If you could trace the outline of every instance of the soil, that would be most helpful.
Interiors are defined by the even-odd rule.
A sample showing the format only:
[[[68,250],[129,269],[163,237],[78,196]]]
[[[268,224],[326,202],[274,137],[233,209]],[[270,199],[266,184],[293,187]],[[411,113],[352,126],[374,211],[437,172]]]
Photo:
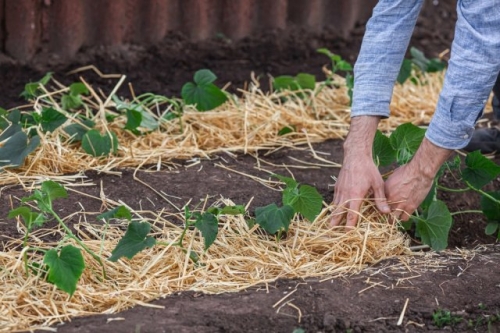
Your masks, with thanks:
[[[58,332],[291,332],[300,328],[307,332],[467,332],[500,332],[500,277],[500,251],[494,237],[485,235],[485,218],[475,214],[457,214],[455,218],[449,241],[449,251],[434,255],[440,263],[437,267],[416,262],[410,269],[404,268],[397,259],[384,261],[352,277],[325,281],[309,280],[279,280],[271,285],[231,294],[205,295],[187,292],[165,297],[151,302],[164,308],[136,307],[118,314],[78,318],[57,327]],[[249,81],[251,72],[261,79],[262,89],[268,89],[268,76],[307,72],[323,78],[321,67],[328,64],[328,59],[316,53],[316,48],[325,47],[351,61],[355,62],[365,27],[361,23],[352,33],[349,39],[343,39],[328,29],[318,34],[299,29],[286,32],[272,31],[238,41],[216,39],[195,43],[178,33],[172,33],[161,43],[152,47],[126,46],[83,50],[71,63],[63,62],[43,50],[30,64],[19,64],[7,58],[0,58],[0,80],[2,87],[0,107],[11,108],[24,103],[18,96],[27,82],[38,80],[48,71],[55,72],[57,79],[65,83],[73,82],[79,77],[63,74],[82,66],[92,64],[105,73],[126,74],[136,93],[151,92],[169,96],[178,95],[182,86],[199,68],[209,68],[219,76],[217,84],[232,83],[228,90],[235,92]],[[280,194],[265,187],[249,178],[216,166],[223,165],[238,171],[263,177],[266,173],[255,168],[256,158],[248,155],[219,155],[201,161],[195,166],[187,167],[192,162],[178,161],[162,171],[145,170],[138,172],[137,177],[157,190],[165,191],[174,205],[181,206],[190,200],[197,202],[208,195],[214,200],[222,196],[244,205],[253,198],[250,211],[255,207],[280,201]],[[174,208],[155,192],[133,178],[133,170],[118,170],[120,175],[84,173],[94,186],[77,187],[79,191],[99,197],[101,189],[108,197],[126,202],[133,209],[157,210]],[[450,47],[456,15],[454,1],[435,1],[426,3],[410,43],[433,57]],[[315,185],[328,203],[333,199],[332,176],[338,174],[339,169],[322,167],[314,169],[289,168],[298,182]],[[311,150],[305,149],[283,149],[258,158],[276,165],[260,164],[267,170],[287,175],[287,170],[279,165],[295,163],[289,157],[311,160]],[[70,191],[71,200],[57,202],[57,210],[69,213],[84,208],[87,213],[101,211],[101,201]],[[440,194],[452,212],[479,207],[479,198],[476,194]],[[11,201],[27,194],[20,186],[6,186],[0,190],[0,217],[7,217]],[[327,159],[342,162],[342,142],[337,139],[314,145],[314,150],[328,153]],[[0,218],[0,243],[11,237],[20,237],[12,220]],[[86,71],[83,75],[89,83],[106,91],[113,88],[116,81],[104,79]],[[438,327],[432,315],[440,309],[450,311],[457,322]],[[443,186],[457,187],[456,181],[449,173],[442,177]],[[272,306],[291,291],[290,303],[282,307]],[[396,324],[408,298],[408,303],[402,325]],[[129,96],[128,89],[123,88],[118,95]],[[491,188],[500,188],[500,180],[496,180]]]

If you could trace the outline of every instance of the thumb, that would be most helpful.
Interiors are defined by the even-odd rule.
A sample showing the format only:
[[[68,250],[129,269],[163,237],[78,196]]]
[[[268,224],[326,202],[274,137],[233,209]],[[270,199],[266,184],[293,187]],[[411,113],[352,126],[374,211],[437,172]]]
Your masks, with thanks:
[[[383,186],[377,187],[379,188],[374,189],[374,198],[376,206],[379,211],[384,214],[389,214],[391,211],[389,205],[388,205]]]

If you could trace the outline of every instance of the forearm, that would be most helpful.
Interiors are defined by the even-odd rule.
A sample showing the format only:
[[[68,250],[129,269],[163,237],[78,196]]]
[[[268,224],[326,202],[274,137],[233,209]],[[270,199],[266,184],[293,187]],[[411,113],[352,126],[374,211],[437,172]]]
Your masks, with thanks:
[[[380,118],[377,116],[360,116],[351,118],[351,123],[349,133],[344,144],[344,153],[345,157],[351,157],[352,154],[354,158],[359,158],[368,157],[372,159],[373,142]]]
[[[457,149],[465,147],[470,140],[476,122],[480,116],[500,70],[500,7],[497,0],[484,0],[480,1],[459,2],[457,9],[458,19],[456,26],[455,37],[452,47],[452,52],[443,87],[434,116],[425,136],[435,144],[441,147],[449,149]]]
[[[389,117],[389,107],[394,85],[400,70],[402,61],[408,46],[423,0],[381,0],[374,9],[373,14],[367,25],[362,45],[354,70],[354,92],[351,116],[367,115]]]
[[[409,167],[414,168],[417,172],[414,174],[418,174],[428,180],[434,179],[440,168],[443,164],[450,156],[453,150],[446,149],[441,147],[437,146],[427,139],[425,137],[419,148],[412,159],[409,163]]]

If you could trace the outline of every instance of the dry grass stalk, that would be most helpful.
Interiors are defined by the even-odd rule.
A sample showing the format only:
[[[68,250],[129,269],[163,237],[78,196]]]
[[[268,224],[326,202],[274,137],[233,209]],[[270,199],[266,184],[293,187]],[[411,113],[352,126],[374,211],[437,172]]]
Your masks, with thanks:
[[[111,130],[118,135],[119,149],[117,155],[104,158],[95,158],[84,152],[78,144],[69,144],[60,139],[69,136],[60,128],[53,133],[41,135],[41,145],[36,152],[29,155],[23,166],[5,174],[0,181],[0,185],[30,181],[42,177],[51,177],[91,170],[110,172],[119,168],[143,166],[147,164],[160,165],[174,159],[188,159],[195,156],[208,157],[212,154],[223,152],[242,152],[249,153],[281,147],[292,147],[333,138],[344,138],[347,133],[349,124],[349,113],[348,100],[345,88],[332,89],[318,84],[316,90],[303,99],[297,98],[294,92],[276,92],[265,94],[254,84],[249,91],[242,91],[242,96],[229,101],[214,111],[199,112],[188,106],[179,120],[162,121],[159,129],[141,136],[134,135],[123,129],[127,119],[117,111],[109,96],[100,96],[90,87],[92,94],[84,99],[88,109],[80,112],[92,117],[101,131]],[[425,75],[426,84],[417,86],[411,83],[396,86],[391,106],[392,117],[381,122],[381,130],[389,132],[403,122],[412,122],[416,124],[427,124],[430,120],[442,85],[443,73]],[[75,122],[75,115],[63,111],[57,101],[67,89],[58,83],[55,90],[47,93],[26,109],[40,111],[43,106],[50,106],[64,113]],[[158,104],[150,107],[149,111],[154,117],[169,108],[169,104]],[[278,135],[279,130],[286,126],[294,126],[297,131],[282,136]],[[111,124],[104,121],[104,111],[118,116]]]
[[[369,264],[408,252],[407,241],[404,236],[391,226],[370,206],[366,206],[360,227],[348,232],[341,229],[334,230],[329,227],[329,210],[325,209],[313,224],[295,218],[286,237],[279,241],[262,233],[261,229],[249,228],[243,216],[228,216],[222,218],[217,240],[207,252],[203,251],[204,243],[198,231],[186,234],[184,245],[200,255],[200,265],[193,264],[182,250],[176,247],[157,246],[139,253],[133,260],[120,260],[116,263],[106,262],[106,268],[109,279],[101,282],[100,269],[97,263],[84,253],[87,265],[76,292],[70,300],[67,295],[33,274],[29,276],[25,274],[21,251],[13,248],[20,241],[12,241],[5,252],[0,253],[0,264],[3,268],[0,272],[0,332],[32,329],[49,326],[76,316],[103,313],[115,313],[136,305],[143,305],[150,300],[176,292],[188,290],[210,293],[234,292],[281,278],[301,278],[325,276],[331,277],[355,273]],[[106,232],[103,244],[99,239],[103,237],[104,227],[84,222],[78,227],[87,246],[98,253],[103,246],[102,256],[107,257],[123,232],[119,225],[111,226]],[[182,230],[170,223],[180,216],[149,212],[150,220],[157,238],[166,242],[172,242],[178,239]],[[39,244],[33,236],[31,245],[43,247],[54,244]],[[34,261],[42,261],[39,254],[29,254]],[[229,200],[221,200],[224,204],[233,205]]]

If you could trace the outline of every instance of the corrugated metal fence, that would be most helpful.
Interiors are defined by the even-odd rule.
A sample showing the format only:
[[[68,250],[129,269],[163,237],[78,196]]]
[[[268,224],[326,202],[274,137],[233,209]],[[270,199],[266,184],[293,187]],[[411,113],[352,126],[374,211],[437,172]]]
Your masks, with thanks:
[[[67,58],[75,54],[82,46],[105,45],[115,45],[124,43],[151,44],[160,41],[169,31],[178,30],[195,40],[205,39],[220,34],[232,39],[237,39],[265,29],[285,29],[291,25],[303,26],[317,31],[328,25],[346,35],[358,20],[364,20],[368,18],[376,0],[0,0],[0,51],[4,52],[15,59],[26,61],[33,57],[42,45],[46,45],[49,51]]]

